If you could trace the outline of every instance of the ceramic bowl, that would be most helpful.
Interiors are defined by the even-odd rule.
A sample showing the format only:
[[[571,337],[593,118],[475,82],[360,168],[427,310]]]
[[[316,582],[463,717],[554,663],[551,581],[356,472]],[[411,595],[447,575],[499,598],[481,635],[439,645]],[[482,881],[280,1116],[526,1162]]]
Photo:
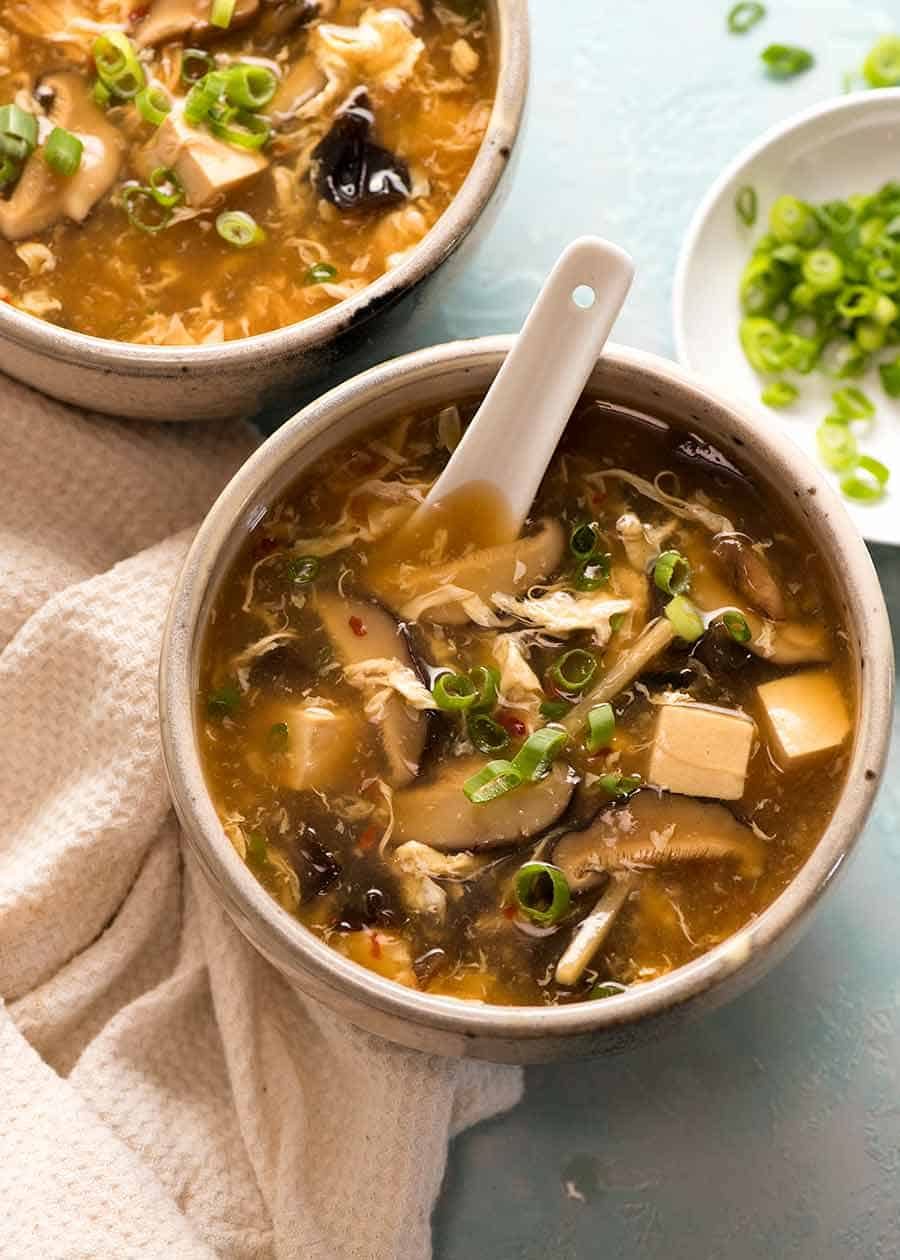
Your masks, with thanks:
[[[275,331],[214,346],[154,347],[96,338],[61,328],[0,303],[0,370],[52,396],[88,409],[134,418],[154,420],[199,420],[254,414],[266,408],[282,406],[297,386],[316,381],[346,354],[366,323],[400,304],[396,319],[411,305],[416,289],[447,259],[478,222],[508,166],[520,125],[527,93],[529,48],[527,0],[486,0],[499,58],[496,96],[486,133],[473,165],[454,200],[409,258],[360,292],[319,315]]]
[[[778,427],[761,425],[670,362],[630,350],[610,348],[599,362],[587,387],[591,396],[679,423],[724,449],[813,535],[847,621],[859,698],[859,717],[846,784],[835,813],[818,845],[786,891],[752,923],[704,956],[666,976],[600,1002],[558,1007],[507,1007],[473,1004],[411,990],[379,977],[336,953],[275,903],[240,860],[224,834],[206,788],[197,749],[196,708],[198,656],[212,600],[241,543],[270,506],[313,461],[333,446],[392,416],[426,405],[437,407],[486,390],[513,342],[505,337],[447,344],[399,358],[350,380],[301,411],[255,452],[218,499],[197,535],[176,585],[164,637],[159,688],[164,755],[175,805],[189,843],[217,897],[249,940],[303,993],[330,1006],[355,1023],[406,1046],[441,1054],[526,1063],[618,1050],[737,994],[783,956],[858,840],[880,779],[887,750],[892,709],[893,652],[883,596],[865,546],[838,499],[793,442]]]

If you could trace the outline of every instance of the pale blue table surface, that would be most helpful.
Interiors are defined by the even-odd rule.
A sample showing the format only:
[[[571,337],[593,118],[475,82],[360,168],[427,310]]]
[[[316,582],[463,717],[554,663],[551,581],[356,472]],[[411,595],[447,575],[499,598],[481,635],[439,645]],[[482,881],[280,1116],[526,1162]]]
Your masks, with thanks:
[[[885,784],[855,860],[790,958],[748,995],[652,1048],[624,1057],[529,1071],[524,1105],[455,1141],[435,1222],[436,1260],[588,1260],[617,1257],[675,1260],[897,1260],[900,1248],[900,754],[895,744]],[[725,33],[725,0],[532,0],[533,68],[528,123],[497,220],[477,248],[467,247],[428,288],[414,316],[343,362],[338,380],[377,360],[445,339],[515,330],[562,245],[584,231],[608,236],[633,253],[638,277],[616,331],[617,340],[670,356],[672,276],[680,241],[694,207],[721,167],[769,124],[842,90],[844,73],[859,65],[876,35],[900,29],[900,5],[853,0],[768,0],[769,19],[742,39]],[[816,70],[789,84],[772,84],[759,72],[758,51],[773,41],[804,44],[817,54]],[[900,617],[900,551],[873,548],[893,619]],[[585,1201],[565,1194],[566,1181]]]

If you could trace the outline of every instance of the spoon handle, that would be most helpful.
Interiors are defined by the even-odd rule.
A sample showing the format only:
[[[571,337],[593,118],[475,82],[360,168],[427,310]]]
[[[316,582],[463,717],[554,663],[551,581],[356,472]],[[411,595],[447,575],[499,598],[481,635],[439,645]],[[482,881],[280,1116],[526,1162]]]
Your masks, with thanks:
[[[509,540],[518,536],[567,422],[606,341],[630,287],[634,272],[632,259],[615,245],[595,237],[580,237],[563,252],[544,285],[516,341],[454,454],[422,506],[432,505],[467,485],[490,482],[509,506]]]

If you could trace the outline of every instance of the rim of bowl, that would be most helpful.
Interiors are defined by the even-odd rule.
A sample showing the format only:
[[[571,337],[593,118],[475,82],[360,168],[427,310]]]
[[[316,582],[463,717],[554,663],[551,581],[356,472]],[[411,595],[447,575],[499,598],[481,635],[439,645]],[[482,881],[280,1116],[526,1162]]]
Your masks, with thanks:
[[[598,1034],[649,1019],[694,1000],[739,970],[806,917],[856,844],[878,788],[888,748],[892,713],[893,648],[882,592],[866,547],[839,500],[801,450],[775,428],[761,426],[742,409],[671,362],[647,353],[609,344],[601,360],[615,370],[636,371],[691,398],[693,410],[724,410],[746,447],[774,462],[797,494],[801,485],[817,529],[828,534],[840,557],[832,567],[857,634],[864,667],[858,670],[858,719],[852,756],[840,802],[817,845],[785,890],[756,919],[698,959],[614,998],[559,1007],[482,1005],[408,989],[367,970],[338,953],[277,904],[241,861],[222,829],[206,787],[194,733],[196,650],[204,629],[199,617],[209,587],[218,577],[218,557],[258,504],[264,486],[320,436],[325,440],[334,420],[415,380],[424,381],[458,370],[463,388],[466,369],[498,367],[515,338],[505,336],[446,343],[397,358],[350,379],[301,410],[256,450],[220,494],[201,526],[177,579],[163,636],[159,701],[163,754],[175,807],[194,853],[230,913],[260,951],[288,975],[306,974],[324,987],[405,1022],[462,1037],[535,1040]]]
[[[488,0],[493,16],[497,49],[496,92],[488,125],[474,161],[456,195],[407,260],[376,279],[357,294],[316,315],[278,329],[209,346],[151,346],[89,335],[46,322],[0,302],[0,335],[12,343],[61,361],[90,359],[93,366],[115,372],[119,368],[138,369],[150,376],[168,376],[173,372],[212,365],[234,367],[255,362],[260,354],[283,359],[328,344],[373,308],[385,306],[424,280],[440,266],[474,227],[491,198],[509,162],[519,134],[527,96],[529,72],[529,29],[528,0]]]
[[[861,90],[836,98],[831,98],[802,110],[771,126],[749,144],[720,172],[706,192],[692,215],[679,252],[673,284],[672,301],[673,331],[676,356],[682,366],[692,371],[683,316],[689,300],[688,273],[699,239],[706,228],[708,218],[722,196],[744,169],[759,157],[761,153],[790,134],[831,115],[873,112],[889,112],[900,105],[900,87],[876,90]]]

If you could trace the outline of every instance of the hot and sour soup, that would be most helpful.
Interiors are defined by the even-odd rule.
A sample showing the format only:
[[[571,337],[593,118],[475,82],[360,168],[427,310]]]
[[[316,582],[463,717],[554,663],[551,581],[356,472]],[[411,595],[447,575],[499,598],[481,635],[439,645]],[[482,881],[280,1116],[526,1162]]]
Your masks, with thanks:
[[[601,998],[665,974],[721,942],[765,909],[794,876],[822,834],[842,788],[854,713],[852,670],[843,624],[813,545],[803,528],[716,449],[679,428],[584,399],[545,477],[527,527],[516,544],[491,545],[497,505],[476,492],[412,536],[407,521],[443,467],[474,409],[470,404],[404,417],[322,456],[255,529],[218,591],[203,650],[197,721],[207,781],[225,831],[241,857],[279,903],[331,946],[367,968],[426,992],[499,1003],[554,1004]]]
[[[153,0],[11,0],[0,11],[0,294],[25,312],[95,336],[153,344],[206,344],[265,332],[316,314],[359,292],[408,257],[451,202],[473,162],[488,123],[496,84],[491,36],[481,0]]]

